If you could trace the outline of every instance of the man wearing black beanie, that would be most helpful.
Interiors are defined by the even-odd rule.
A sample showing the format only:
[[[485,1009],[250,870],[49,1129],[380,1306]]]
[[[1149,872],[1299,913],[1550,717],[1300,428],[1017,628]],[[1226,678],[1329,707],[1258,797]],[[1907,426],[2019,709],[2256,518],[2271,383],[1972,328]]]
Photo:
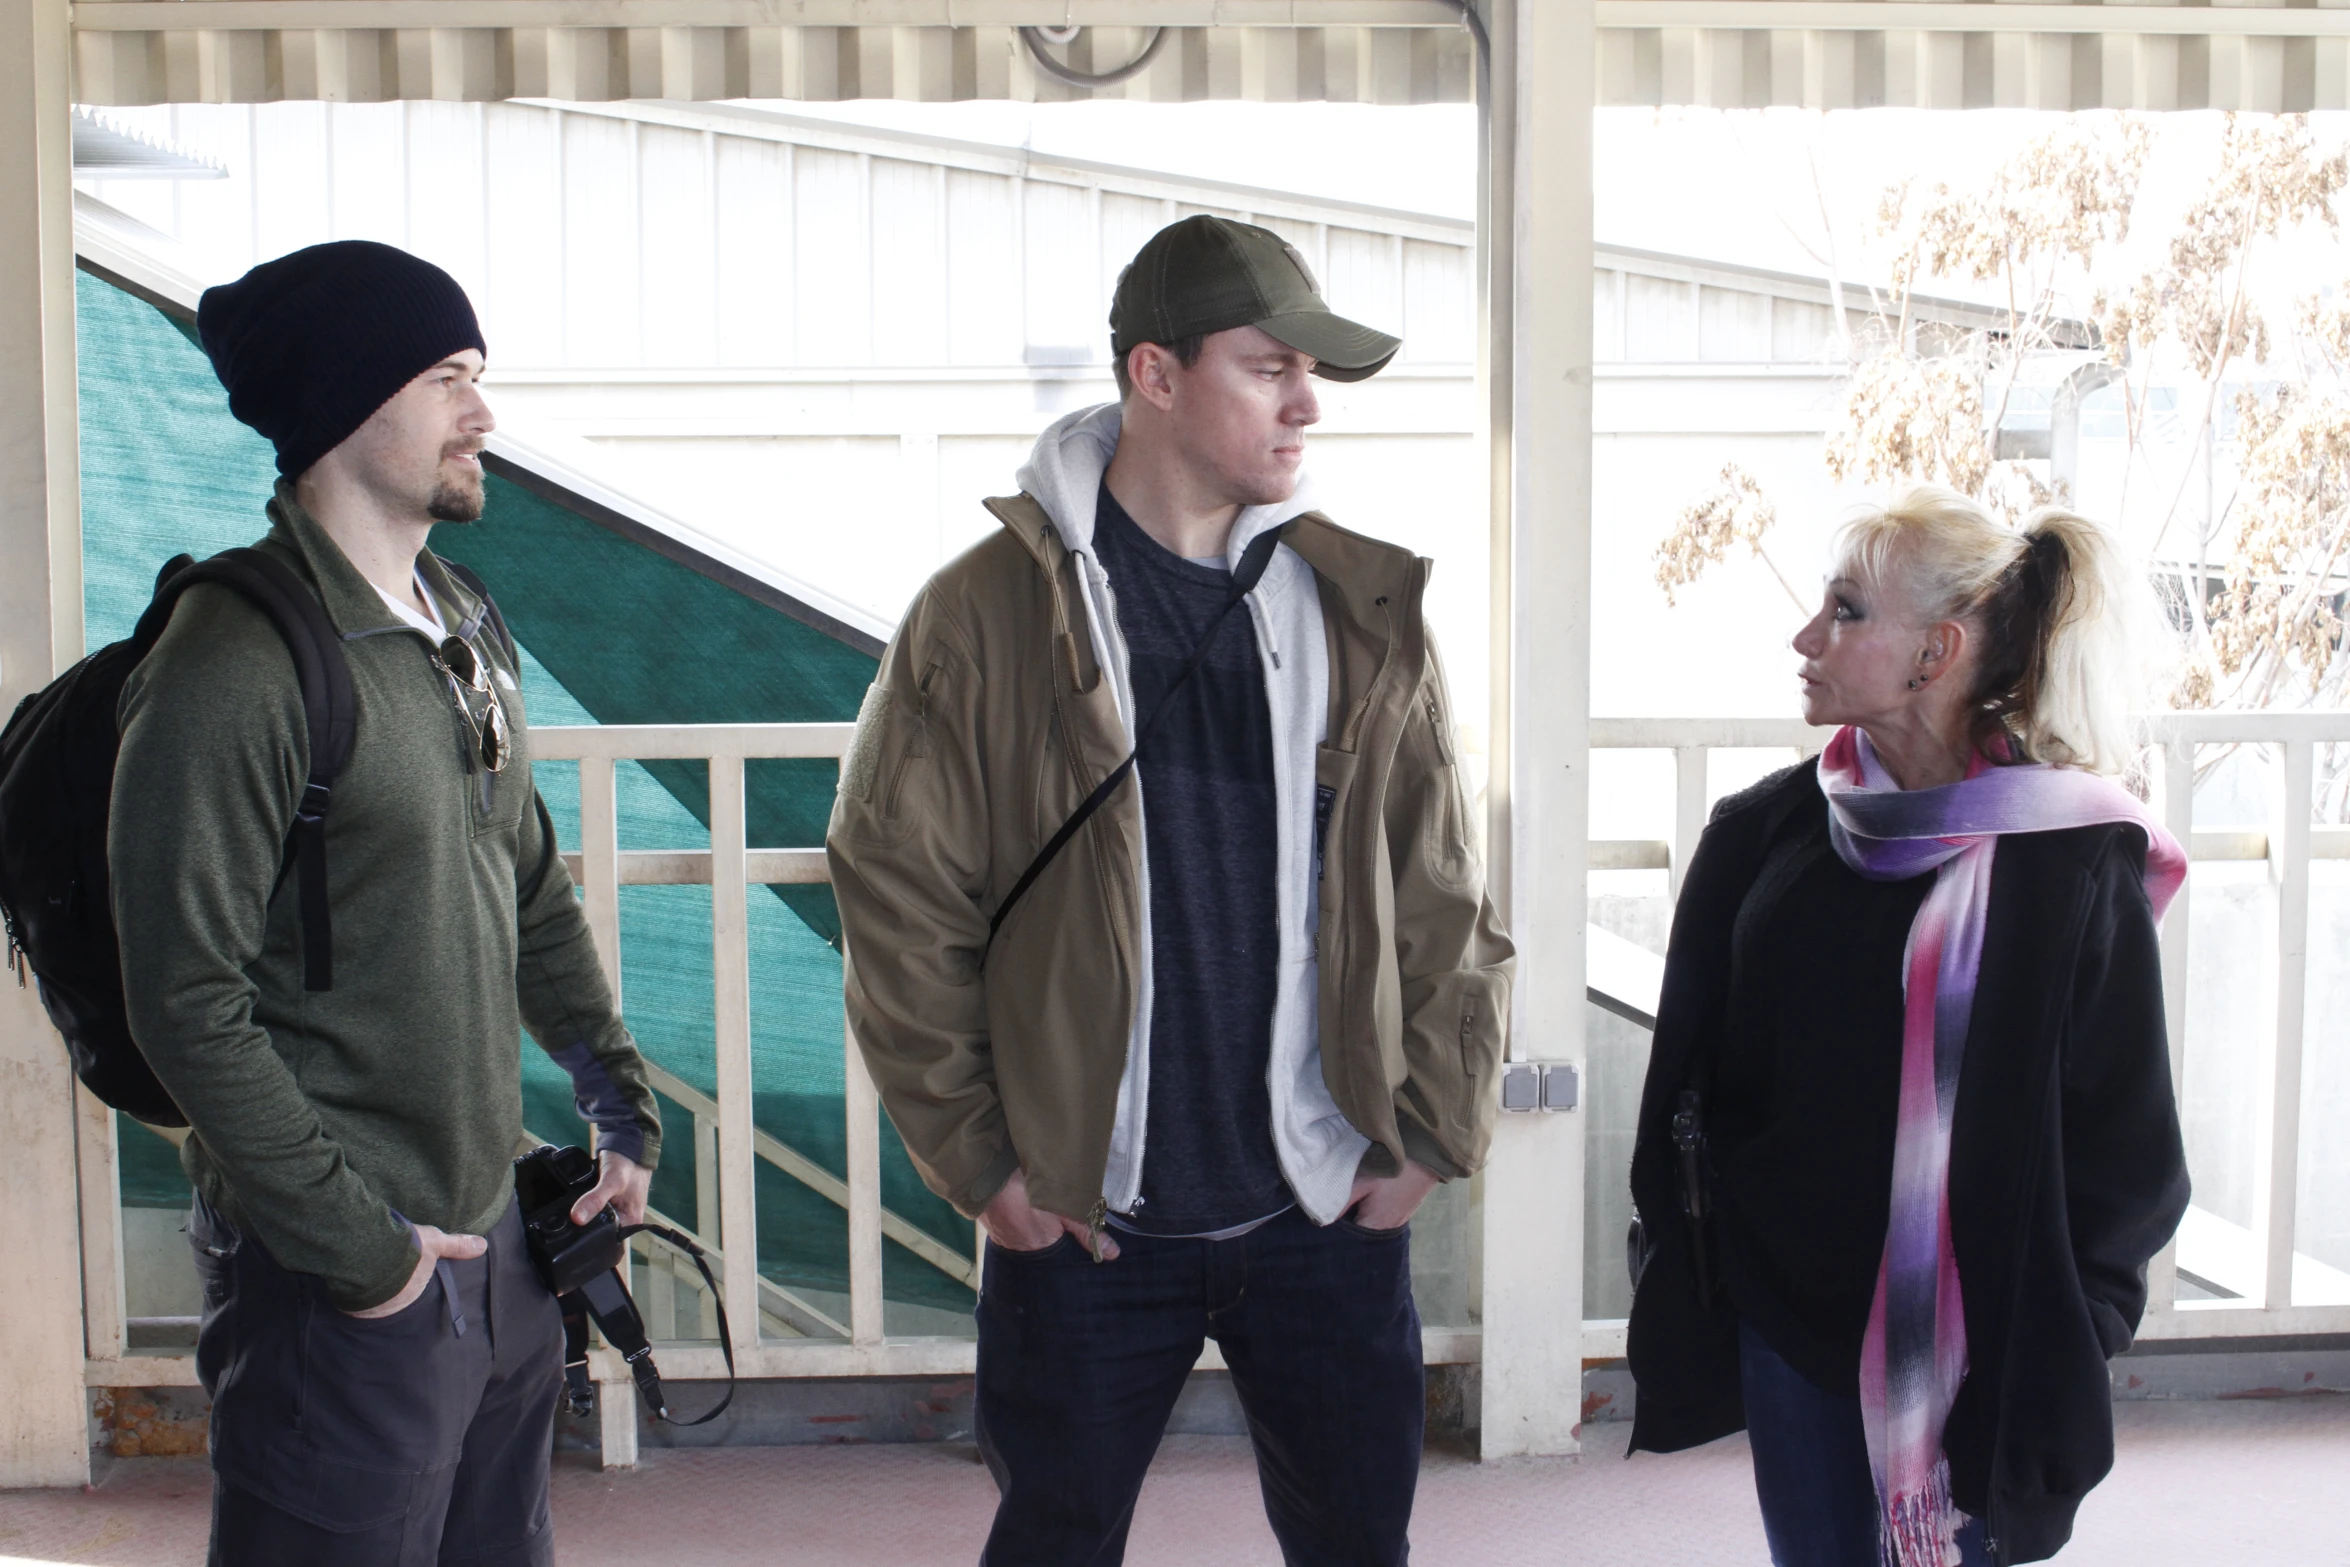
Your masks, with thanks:
[[[212,1398],[213,1562],[408,1567],[445,1561],[535,1567],[553,1560],[546,1484],[563,1343],[558,1308],[527,1262],[509,1166],[522,1133],[518,1049],[523,1028],[570,1073],[600,1156],[601,1182],[574,1210],[583,1223],[610,1202],[625,1223],[641,1220],[661,1129],[641,1061],[616,1009],[532,777],[519,673],[482,600],[425,547],[435,522],[473,522],[483,513],[484,339],[463,290],[442,270],[387,245],[341,241],[278,258],[202,296],[197,329],[238,417],[273,441],[279,474],[262,548],[311,585],[341,637],[354,689],[357,736],[324,818],[331,985],[312,988],[298,885],[284,854],[309,771],[309,725],[287,645],[263,611],[226,587],[194,586],[124,690],[108,852],[133,1035],[192,1127],[182,1157],[197,1193],[188,1229],[205,1289],[197,1368]]]

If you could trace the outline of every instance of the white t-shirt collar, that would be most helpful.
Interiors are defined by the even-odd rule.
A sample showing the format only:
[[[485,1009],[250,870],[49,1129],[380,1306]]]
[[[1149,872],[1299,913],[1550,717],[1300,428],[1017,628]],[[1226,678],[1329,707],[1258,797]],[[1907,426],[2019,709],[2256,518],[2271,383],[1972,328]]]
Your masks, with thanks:
[[[396,596],[371,583],[387,606],[407,624],[423,632],[438,642],[445,639],[449,634],[439,612],[439,608],[419,570],[415,575],[416,597],[431,609],[431,616],[419,612],[414,601]]]

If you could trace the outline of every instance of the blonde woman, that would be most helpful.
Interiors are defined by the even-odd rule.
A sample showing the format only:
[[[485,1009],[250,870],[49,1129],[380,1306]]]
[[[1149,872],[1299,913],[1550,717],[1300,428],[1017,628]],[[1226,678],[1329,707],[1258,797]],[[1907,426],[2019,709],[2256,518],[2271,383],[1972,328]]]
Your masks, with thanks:
[[[1644,1231],[1629,1348],[1639,1396],[1633,1447],[1669,1452],[1748,1428],[1766,1532],[1778,1567],[1933,1567],[2042,1560],[2067,1541],[2077,1504],[2112,1464],[2107,1358],[2128,1347],[2145,1301],[2145,1267],[2182,1216],[2189,1189],[2166,1052],[2156,925],[2186,868],[2179,846],[2112,777],[2128,762],[2126,622],[2135,585],[2108,537],[2082,518],[2050,510],[2011,530],[1957,493],[1928,487],[1846,525],[1820,610],[1795,638],[1806,719],[1839,729],[1822,755],[1721,803],[1699,845],[1677,910],[1631,1177]]]

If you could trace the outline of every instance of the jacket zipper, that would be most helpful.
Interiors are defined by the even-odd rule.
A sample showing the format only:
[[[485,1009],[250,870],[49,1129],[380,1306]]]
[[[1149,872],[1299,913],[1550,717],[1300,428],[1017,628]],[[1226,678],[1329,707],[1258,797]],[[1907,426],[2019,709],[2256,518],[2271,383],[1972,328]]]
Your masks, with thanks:
[[[1107,1210],[1106,1197],[1097,1197],[1088,1214],[1087,1246],[1093,1261],[1098,1264],[1104,1261],[1102,1246]]]

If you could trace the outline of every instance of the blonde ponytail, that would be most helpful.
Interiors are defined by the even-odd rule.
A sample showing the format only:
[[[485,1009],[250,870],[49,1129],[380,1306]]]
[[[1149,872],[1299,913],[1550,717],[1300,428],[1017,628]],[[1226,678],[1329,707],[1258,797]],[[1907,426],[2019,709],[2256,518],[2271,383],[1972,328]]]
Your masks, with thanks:
[[[1923,486],[1846,524],[1836,544],[1840,569],[1882,586],[1898,575],[1924,622],[1957,619],[1970,624],[1982,649],[1975,664],[1973,741],[1988,756],[2118,774],[2130,767],[2137,751],[2128,719],[2136,672],[2134,634],[2148,592],[2103,528],[2071,512],[2048,507],[2012,531],[1963,494],[1937,486]]]

